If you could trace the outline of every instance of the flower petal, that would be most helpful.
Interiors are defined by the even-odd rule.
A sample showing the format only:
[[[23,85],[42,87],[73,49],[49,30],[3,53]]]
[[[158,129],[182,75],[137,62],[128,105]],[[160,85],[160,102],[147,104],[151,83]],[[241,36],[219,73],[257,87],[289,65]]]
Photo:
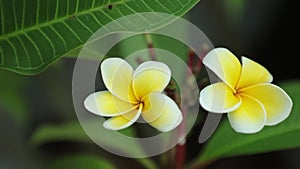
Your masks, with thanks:
[[[105,85],[110,92],[115,96],[125,101],[136,103],[136,100],[132,89],[131,80],[133,72],[133,70],[131,66],[124,60],[119,58],[111,58],[104,60],[101,65],[101,71],[103,80]]]
[[[97,115],[106,116],[117,116],[128,112],[132,110],[137,108],[137,106],[133,106],[132,104],[121,100],[116,97],[113,96],[110,92],[106,91],[100,91],[102,92],[98,92],[90,94],[85,100],[84,103],[85,108],[91,112]]]
[[[291,99],[286,92],[279,87],[273,84],[265,83],[261,84],[259,84],[243,89],[241,92],[250,96],[260,101],[263,105],[265,109],[267,114],[267,118],[266,125],[275,125],[281,122],[286,119],[289,115],[291,111],[292,107],[292,101]]]
[[[107,120],[103,123],[103,125],[106,129],[115,130],[120,130],[126,128],[130,126],[135,122],[136,122],[139,117],[140,117],[141,111],[142,110],[132,110],[131,112],[118,116],[113,117]]]
[[[232,112],[228,113],[228,118],[230,123],[232,127],[236,132],[245,133],[255,133],[259,131],[264,127],[266,120],[266,113],[264,108],[262,104],[257,100],[253,98],[246,95],[241,95],[242,99],[242,103],[240,107],[236,110]]]
[[[161,62],[151,61],[147,61],[138,66],[133,75],[133,88],[135,95],[137,99],[141,99],[148,94],[154,92],[160,92],[164,90],[164,89],[168,84],[170,80],[171,76],[171,72],[168,66],[165,64]]]
[[[261,65],[245,57],[242,57],[242,69],[240,79],[237,88],[242,88],[256,84],[261,83],[268,83],[272,82],[273,78],[271,74],[268,71],[268,70]]]
[[[201,90],[199,100],[201,105],[205,110],[216,113],[225,113],[230,112],[236,109],[241,105],[241,101],[242,101],[239,95],[234,95],[233,91],[226,84],[222,82],[218,82],[210,85]]]
[[[144,106],[144,108],[142,114],[143,119],[155,128],[163,132],[166,132],[171,130],[177,127],[181,122],[183,118],[180,110],[177,105],[172,99],[165,95],[157,92],[156,93],[152,93],[143,98]]]
[[[208,67],[210,69],[224,82],[231,88],[234,89],[236,86],[238,82],[241,70],[241,65],[239,61],[234,54],[231,53],[228,49],[222,48],[216,48],[211,51],[204,57],[203,61],[204,65]]]

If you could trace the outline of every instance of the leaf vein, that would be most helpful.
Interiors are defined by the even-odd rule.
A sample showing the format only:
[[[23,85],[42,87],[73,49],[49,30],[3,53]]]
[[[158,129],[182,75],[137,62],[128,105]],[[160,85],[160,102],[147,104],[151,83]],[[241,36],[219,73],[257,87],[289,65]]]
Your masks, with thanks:
[[[40,24],[39,23],[39,19],[40,7],[40,0],[37,0],[37,4],[36,17],[36,25]]]
[[[120,8],[116,7],[113,9],[115,10],[122,16],[126,16],[118,9]],[[129,18],[125,17],[125,20],[128,20],[126,21],[132,25],[134,24],[129,20],[127,19]]]
[[[16,15],[17,17],[15,6],[15,0],[10,1],[12,2],[12,5],[14,18],[15,30],[18,30],[18,25]]]
[[[100,12],[102,13],[112,21],[115,19],[113,18],[109,15],[103,11]],[[120,28],[124,29],[124,27],[117,22],[113,22],[116,23]]]
[[[60,22],[68,29],[69,29],[70,32],[81,42],[83,42],[83,40],[81,40],[81,39],[77,33],[73,31],[71,27],[66,23],[64,22]]]
[[[67,46],[65,41],[61,34],[51,25],[50,24],[50,29],[54,32],[63,43],[66,50],[67,50]]]
[[[92,34],[93,34],[93,32],[90,28],[86,26],[87,25],[83,23],[80,18],[77,18],[78,23],[80,24]]]
[[[5,19],[3,6],[2,1],[0,1],[0,5],[1,15],[1,34],[4,35],[5,33],[5,26],[4,28],[5,23]]]
[[[145,6],[146,7],[151,11],[154,12],[153,8],[152,10],[151,8],[148,4],[143,1],[141,1]]]
[[[152,24],[146,19],[139,13],[135,10],[131,8],[131,7],[126,4],[123,5],[126,7],[134,13],[140,16],[143,20],[149,24]]]
[[[76,0],[76,2],[75,13],[78,13],[79,7],[79,0]]]
[[[42,56],[38,47],[34,41],[32,39],[27,33],[24,34],[25,36],[31,43],[37,52],[39,56],[41,56]],[[41,63],[44,63],[42,58],[40,57],[41,60]]]
[[[56,18],[54,19],[58,18],[58,14],[59,6],[59,0],[56,0],[55,14],[54,18]]]
[[[52,42],[48,35],[45,34],[43,30],[39,29],[38,30],[46,39],[49,43],[52,49],[53,53],[57,52],[55,51],[55,47],[54,47]]]
[[[95,4],[95,0],[92,1],[92,5],[91,9],[94,8]]]
[[[94,20],[98,23],[98,25],[102,26],[100,27],[105,29],[108,31],[109,31],[97,18],[93,13],[90,13],[90,14]]]
[[[159,5],[163,8],[169,13],[170,13],[172,12],[159,1],[157,0],[154,1],[157,2],[158,6]]]
[[[70,2],[69,1],[71,0],[67,0],[66,14],[68,17],[69,13],[70,7]]]
[[[26,47],[25,46],[24,42],[23,41],[20,37],[21,36],[17,36],[18,41],[20,42],[24,50],[26,57],[26,58],[28,62],[30,68],[32,66],[31,61],[29,57],[29,54]]]
[[[19,61],[17,55],[17,50],[14,44],[8,39],[6,39],[6,40],[13,50],[15,59],[17,65],[19,66]]]

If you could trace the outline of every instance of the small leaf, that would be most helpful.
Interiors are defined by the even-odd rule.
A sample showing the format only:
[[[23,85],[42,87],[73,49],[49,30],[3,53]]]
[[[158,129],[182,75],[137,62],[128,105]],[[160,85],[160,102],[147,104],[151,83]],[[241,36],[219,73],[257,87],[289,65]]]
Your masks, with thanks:
[[[36,74],[46,69],[49,65],[68,53],[78,52],[80,48],[88,39],[91,35],[108,23],[121,17],[126,15],[144,12],[160,12],[180,16],[184,14],[194,6],[200,0],[142,0],[117,0],[105,1],[93,0],[89,1],[85,0],[67,1],[54,0],[50,1],[38,0],[23,1],[15,0],[0,0],[0,11],[1,15],[0,20],[0,68],[7,69],[18,73],[27,74]],[[149,24],[150,21],[142,17],[139,21],[134,23],[135,27],[150,31],[154,24]],[[170,18],[160,18],[157,22],[167,24],[172,21]],[[132,26],[132,23],[127,24]]]
[[[38,146],[47,143],[53,142],[68,141],[81,142],[94,143],[86,134],[83,130],[78,122],[70,122],[65,124],[59,125],[46,125],[41,127],[36,131],[35,131],[30,140],[32,145]],[[117,150],[122,151],[128,153],[137,153],[142,154],[144,153],[142,148],[138,142],[134,143],[130,142],[121,142],[118,140],[110,139],[113,138],[108,135],[104,137],[98,134],[97,140],[106,145],[106,146],[110,146]],[[137,160],[148,169],[157,169],[156,165],[151,159],[147,158],[138,158]],[[123,134],[132,137],[134,137],[136,134],[133,127],[130,127],[120,131]],[[88,122],[91,126],[98,125],[102,125],[96,120]],[[127,149],[124,149],[124,145],[132,148],[132,152],[127,152]]]
[[[51,161],[50,165],[46,168],[49,169],[116,169],[108,160],[102,159],[96,156],[84,154],[80,154],[76,155],[77,154],[73,155],[72,155],[61,157],[55,160]]]
[[[92,142],[82,129],[79,123],[71,122],[66,124],[60,125],[45,125],[36,130],[33,134],[30,140],[32,145],[34,145],[38,146],[46,143],[64,141],[71,141],[88,142],[92,143]]]
[[[300,147],[300,115],[299,117],[300,109],[300,81],[291,81],[282,84],[281,87],[289,94],[292,99],[294,104],[290,116],[286,120],[279,124],[275,126],[266,127],[260,132],[256,134],[241,134],[234,132],[227,120],[217,129],[213,136],[205,147],[202,153],[199,155],[191,166],[202,164],[213,160],[221,158],[234,156],[255,154],[288,149]]]

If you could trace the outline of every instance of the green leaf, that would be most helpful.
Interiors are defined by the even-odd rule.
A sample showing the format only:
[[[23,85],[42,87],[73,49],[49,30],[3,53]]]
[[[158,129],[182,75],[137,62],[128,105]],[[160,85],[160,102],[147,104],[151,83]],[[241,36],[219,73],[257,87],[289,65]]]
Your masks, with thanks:
[[[74,141],[87,142],[92,143],[92,142],[82,129],[79,123],[72,122],[60,125],[46,125],[42,126],[36,130],[33,134],[31,138],[31,144],[38,146],[46,143],[63,141],[65,140],[70,141]]]
[[[108,160],[102,159],[96,156],[84,154],[80,154],[76,155],[77,154],[73,155],[70,155],[58,158],[58,159],[51,161],[50,165],[48,165],[47,169],[116,169]]]
[[[21,129],[26,129],[26,127],[29,123],[31,115],[30,111],[29,110],[28,100],[23,100],[27,97],[26,94],[26,87],[27,89],[29,83],[28,79],[23,76],[10,72],[2,70],[0,70],[0,78],[1,76],[0,88],[1,92],[0,97],[0,109],[1,113],[7,113],[7,116],[11,118],[15,124],[16,123]]]
[[[111,21],[126,15],[143,12],[161,12],[181,16],[194,6],[200,0],[113,0],[109,1],[99,0],[79,0],[73,1],[47,0],[0,0],[0,12],[1,16],[0,25],[0,68],[7,69],[18,73],[27,74],[36,74],[46,69],[49,65],[68,53],[72,53],[80,48],[88,39],[91,35],[104,25]],[[171,21],[166,18],[162,18],[161,23],[166,24]],[[147,25],[143,28],[147,29]]]
[[[287,119],[278,125],[274,126],[266,127],[260,132],[256,134],[241,134],[234,132],[229,123],[227,119],[216,131],[213,136],[205,147],[202,153],[197,157],[192,166],[201,164],[217,159],[221,158],[234,156],[255,154],[269,152],[278,150],[282,150],[300,147],[300,115],[299,117],[300,109],[300,81],[291,81],[282,84],[281,87],[289,94],[293,101],[293,106],[291,114]]]
[[[41,127],[36,131],[35,131],[30,140],[32,145],[38,146],[47,143],[64,141],[85,142],[90,143],[94,143],[86,134],[83,130],[78,122],[70,122],[60,125],[46,125]],[[108,136],[104,137],[98,134],[94,134],[100,136],[96,139],[103,144],[108,145],[106,146],[111,146],[115,149],[128,153],[132,153],[130,152],[126,152],[128,149],[124,149],[124,145],[132,148],[132,152],[140,154],[144,153],[141,147],[138,142],[136,143],[119,142],[118,140],[110,139],[113,137]],[[155,163],[151,159],[147,158],[138,158],[137,160],[148,169],[156,169],[157,167]],[[132,137],[136,136],[135,130],[131,127],[124,129],[119,132],[123,134]],[[102,125],[96,120],[88,122],[91,125]],[[94,131],[97,132],[99,131]]]

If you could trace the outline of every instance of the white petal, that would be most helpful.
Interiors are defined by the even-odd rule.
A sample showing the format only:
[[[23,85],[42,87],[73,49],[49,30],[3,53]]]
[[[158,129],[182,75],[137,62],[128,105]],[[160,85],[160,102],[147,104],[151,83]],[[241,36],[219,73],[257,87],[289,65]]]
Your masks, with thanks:
[[[263,105],[265,109],[267,114],[267,118],[266,125],[275,125],[281,122],[287,118],[290,114],[292,107],[292,101],[291,99],[286,92],[279,87],[273,84],[265,83],[261,83],[263,84],[259,84],[243,89],[241,92],[251,96],[252,97],[260,101]]]
[[[242,57],[242,69],[241,74],[237,88],[242,88],[260,83],[268,83],[272,82],[273,78],[272,76],[268,71],[268,70],[261,65],[245,57]]]
[[[255,99],[245,95],[241,95],[242,99],[242,103],[240,107],[236,110],[232,112],[228,113],[228,118],[231,125],[234,130],[241,133],[255,133],[259,131],[264,127],[266,120],[266,114],[265,110],[263,106],[259,101]]]
[[[203,64],[209,68],[211,70],[224,82],[232,89],[235,89],[239,79],[241,71],[241,65],[239,61],[234,54],[231,53],[228,49],[222,48],[216,48],[211,51],[205,56],[203,60]]]
[[[220,83],[215,83],[208,86],[201,90],[200,95],[200,99],[199,97],[200,104],[205,110],[216,113],[227,113],[232,111],[236,109],[240,106],[242,101],[239,95],[234,95],[233,91],[226,84],[222,82],[218,82]]]
[[[168,66],[165,64],[161,62],[153,61],[147,61],[138,66],[133,75],[133,88],[135,95],[137,99],[141,99],[148,94],[152,93],[153,92],[162,92],[168,84],[170,80],[171,76],[171,72]]]
[[[140,117],[141,111],[141,110],[134,110],[130,112],[122,115],[113,117],[107,120],[103,123],[103,125],[106,129],[115,130],[120,130],[126,128],[130,126],[135,122],[136,122],[139,117]]]
[[[97,115],[106,116],[110,117],[111,116],[117,116],[128,112],[132,110],[137,108],[137,106],[132,105],[132,104],[119,99],[118,98],[113,96],[109,91],[102,91],[94,93],[91,94],[85,99],[84,104],[85,108],[91,112]]]
[[[119,58],[109,58],[105,60],[104,60],[101,65],[101,71],[103,80],[105,85],[110,92],[115,96],[125,101],[129,102],[136,103],[136,99],[135,99],[131,83],[132,79],[133,71],[132,67],[124,60]]]
[[[172,99],[165,95],[157,92],[156,93],[152,93],[144,98],[144,108],[142,114],[143,119],[155,128],[163,132],[166,132],[171,130],[177,127],[181,122],[183,118],[180,110],[177,105]]]

